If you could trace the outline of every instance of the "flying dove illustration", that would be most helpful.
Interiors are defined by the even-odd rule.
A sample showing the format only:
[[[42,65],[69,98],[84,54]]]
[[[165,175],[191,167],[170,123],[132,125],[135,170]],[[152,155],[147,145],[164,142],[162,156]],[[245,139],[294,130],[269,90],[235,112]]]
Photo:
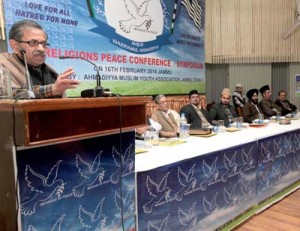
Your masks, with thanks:
[[[188,213],[184,212],[180,207],[178,211],[178,216],[180,224],[184,226],[183,230],[194,230],[196,231],[197,219],[196,215],[195,214],[195,207],[196,203],[195,201],[189,210]]]
[[[282,138],[280,138],[277,143],[276,139],[273,140],[273,145],[274,153],[277,157],[282,156],[283,152],[282,151],[281,145],[282,147],[281,141],[282,143]]]
[[[114,201],[117,209],[120,211],[124,211],[123,213],[123,217],[125,218],[131,216],[134,212],[134,198],[132,197],[132,193],[133,189],[129,189],[131,190],[128,190],[125,196],[126,197],[121,198],[121,196],[118,191],[115,191],[114,197]],[[111,220],[111,224],[115,227],[120,227],[121,225],[121,216],[116,216],[112,219]],[[122,202],[121,200],[122,198]]]
[[[194,190],[196,183],[196,179],[194,176],[194,169],[196,164],[193,164],[188,173],[189,174],[184,173],[179,166],[177,174],[179,182],[182,187],[181,188],[175,195],[175,197],[177,201],[181,201],[184,193],[187,192],[191,191],[189,190]]]
[[[107,217],[102,213],[102,208],[105,198],[102,198],[102,199],[98,204],[94,212],[91,212],[84,209],[82,205],[79,206],[79,219],[82,226],[83,227],[86,229],[99,231],[104,230],[106,222]]]
[[[270,189],[270,179],[267,177],[269,176],[268,171],[264,172],[259,172],[258,176],[259,182],[260,187],[258,187],[258,192],[262,192],[268,189],[269,187]]]
[[[270,141],[265,145],[263,144],[265,143],[261,143],[261,157],[259,161],[259,165],[261,165],[263,163],[267,163],[265,162],[271,161],[271,153],[269,149]]]
[[[115,164],[118,168],[117,171],[112,174],[110,178],[111,179],[111,183],[116,184],[120,181],[119,180],[120,175],[124,176],[129,174],[132,173],[133,168],[134,166],[134,162],[132,158],[131,157],[132,144],[130,144],[128,148],[126,150],[124,154],[125,155],[121,155],[119,151],[117,151],[115,147],[113,147],[112,152],[112,156]],[[122,168],[122,173],[121,171]]]
[[[222,175],[222,181],[225,182],[227,181],[228,177],[230,177],[236,174],[237,172],[237,165],[235,161],[236,155],[236,151],[230,159],[226,154],[223,156],[223,160],[225,168],[226,168],[226,172]]]
[[[119,23],[120,29],[122,29],[125,33],[129,33],[130,31],[132,26],[137,27],[141,27],[144,23],[147,30],[150,28],[151,24],[151,18],[147,13],[147,9],[148,5],[151,0],[146,0],[142,2],[139,6],[133,1],[135,0],[123,0],[124,3],[128,13],[131,17],[130,19],[124,20],[120,20]]]
[[[294,134],[294,140],[295,152],[296,152],[300,150],[300,135],[296,134]]]
[[[119,195],[118,191],[115,191],[115,195],[114,200],[115,198],[115,204],[118,210],[121,211],[122,208],[124,212],[124,215],[131,214],[133,212],[134,208],[134,199],[132,197],[132,190],[128,190],[126,196],[122,198],[121,199],[120,193]],[[120,200],[122,199],[122,201]],[[120,203],[122,202],[122,204]]]
[[[273,182],[272,180],[272,182],[276,184],[281,178],[281,173],[282,175],[281,170],[281,164],[279,164],[279,165],[275,167],[273,165],[272,167],[272,171],[271,169],[272,173]]]
[[[237,203],[238,202],[238,198],[235,191],[236,191],[236,184],[231,188],[230,193],[226,188],[225,186],[223,191],[224,201],[229,205],[233,205]]]
[[[167,228],[168,222],[168,220],[170,216],[170,214],[168,214],[163,220],[160,226],[159,227],[156,225],[155,225],[150,221],[148,221],[148,231],[171,231],[171,229]]]
[[[300,169],[300,155],[296,155],[295,157],[294,155],[293,161],[293,165],[295,169],[295,170]]]
[[[284,142],[282,143],[284,143],[283,147],[284,151],[284,156],[287,154],[292,153],[294,152],[293,147],[294,147],[292,142],[291,139],[291,135],[289,138],[287,134],[284,138]]]
[[[63,219],[65,215],[64,213],[56,222],[53,226],[50,231],[61,231],[61,226]],[[40,231],[33,226],[33,225],[29,225],[28,230],[26,231]]]
[[[291,170],[291,164],[290,160],[286,161],[287,160],[284,160],[283,165],[283,172],[286,173],[290,172]]]
[[[250,169],[252,168],[254,163],[254,159],[252,157],[252,153],[253,147],[251,147],[248,151],[247,153],[244,149],[242,149],[241,154],[243,165],[241,169],[241,171]]]
[[[208,214],[209,214],[214,210],[218,208],[217,203],[216,205],[216,201],[218,193],[219,192],[216,192],[211,201],[208,201],[204,195],[203,199],[203,203],[204,211]]]
[[[168,200],[170,193],[170,188],[166,186],[167,184],[167,180],[169,173],[167,173],[160,182],[159,184],[155,183],[150,177],[151,176],[147,176],[146,182],[146,186],[149,194],[150,194],[151,198],[144,206],[143,204],[143,211],[146,213],[151,213],[153,208],[153,205],[159,203],[163,200]]]
[[[28,230],[26,231],[38,231],[33,225],[29,225]]]
[[[60,197],[64,190],[65,183],[62,179],[58,179],[58,170],[62,160],[59,160],[51,169],[46,177],[34,171],[30,166],[31,165],[26,165],[25,174],[25,178],[31,191],[35,192],[34,196],[27,200],[21,203],[21,213],[25,215],[30,215],[35,213],[35,208],[37,203],[40,202],[46,201],[54,195],[56,194],[57,197]]]
[[[213,162],[211,166],[210,166],[206,163],[205,158],[202,163],[202,168],[206,179],[200,184],[200,189],[204,191],[207,187],[207,185],[213,184],[217,179],[219,173],[218,172],[216,169],[216,165],[218,157]]]
[[[86,187],[90,187],[91,186],[97,182],[102,182],[105,175],[105,170],[99,165],[101,164],[100,160],[102,152],[101,150],[96,157],[94,159],[92,163],[86,162],[88,161],[83,160],[79,154],[76,155],[76,166],[80,175],[82,179],[81,183],[73,188],[73,195],[77,197],[81,197],[84,195],[84,191]]]
[[[249,184],[242,182],[241,183],[241,188],[240,186],[241,191],[241,195],[242,199],[246,201],[247,200],[251,198],[253,194],[254,191],[252,186],[248,183]]]

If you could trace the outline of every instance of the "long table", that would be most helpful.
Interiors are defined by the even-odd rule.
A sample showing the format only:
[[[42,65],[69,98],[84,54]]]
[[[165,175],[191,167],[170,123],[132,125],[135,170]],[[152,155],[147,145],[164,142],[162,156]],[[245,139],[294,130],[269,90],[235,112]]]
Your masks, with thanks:
[[[138,230],[150,230],[160,228],[172,230],[213,230],[232,226],[253,215],[263,207],[279,199],[283,195],[299,187],[300,175],[300,120],[292,120],[291,125],[281,125],[277,123],[272,123],[264,127],[249,127],[236,132],[228,132],[207,138],[191,136],[186,143],[170,146],[155,146],[145,153],[136,155],[135,161],[137,206],[137,224]]]

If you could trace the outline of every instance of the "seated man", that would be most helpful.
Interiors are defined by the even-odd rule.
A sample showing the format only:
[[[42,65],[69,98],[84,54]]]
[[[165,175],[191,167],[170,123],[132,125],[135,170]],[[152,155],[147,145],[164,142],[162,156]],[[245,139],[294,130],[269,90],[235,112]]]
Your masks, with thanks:
[[[197,129],[206,128],[210,126],[211,126],[211,120],[207,110],[201,106],[198,90],[191,90],[189,93],[189,98],[190,104],[183,106],[180,111],[180,115],[183,113],[188,121],[186,122],[190,124],[190,129]]]
[[[152,114],[151,119],[152,119],[157,122],[162,126],[162,128],[159,133],[161,137],[165,137],[168,138],[172,137],[176,137],[179,132],[179,125],[180,117],[178,113],[174,110],[169,109],[169,106],[166,97],[163,95],[157,95],[154,100],[157,106],[157,110]]]
[[[239,84],[236,85],[236,89],[233,94],[232,98],[234,106],[235,107],[237,112],[239,116],[243,116],[242,111],[243,111],[243,107],[246,102],[246,100],[245,96],[243,92],[243,88],[242,84],[237,83]]]
[[[249,101],[244,105],[243,110],[244,121],[250,123],[256,119],[259,119],[259,115],[262,115],[262,119],[263,117],[263,113],[258,104],[258,89],[250,89],[246,94]]]
[[[235,106],[230,105],[230,101],[231,95],[230,91],[228,88],[224,88],[221,94],[220,101],[220,103],[216,103],[209,111],[209,114],[212,120],[222,120],[224,121],[224,125],[227,127],[229,126],[234,117],[238,117],[238,116],[234,107]]]
[[[286,114],[291,114],[291,113],[296,111],[297,109],[297,107],[289,102],[286,98],[287,96],[287,92],[285,90],[281,90],[278,92],[278,96],[276,102],[275,100],[275,104],[279,106],[282,109],[281,114],[283,116],[288,115]]]
[[[272,92],[269,86],[270,85],[266,85],[262,87],[259,90],[262,95],[263,98],[262,99],[259,103],[259,105],[266,119],[277,115],[277,113],[281,113],[281,108],[273,102],[271,98],[272,94]]]

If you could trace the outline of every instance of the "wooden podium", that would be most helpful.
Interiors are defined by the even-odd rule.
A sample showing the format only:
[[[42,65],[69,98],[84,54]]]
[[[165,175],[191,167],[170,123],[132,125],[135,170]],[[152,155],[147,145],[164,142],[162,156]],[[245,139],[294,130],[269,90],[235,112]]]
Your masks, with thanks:
[[[0,126],[1,130],[0,137],[0,205],[0,230],[17,230],[18,224],[18,207],[20,202],[18,198],[18,170],[16,166],[15,154],[19,147],[25,148],[33,148],[36,146],[46,146],[50,144],[60,143],[77,140],[86,139],[91,137],[106,136],[134,130],[135,128],[146,124],[146,105],[151,99],[151,97],[110,97],[106,98],[69,98],[63,99],[21,100],[17,101],[11,100],[4,100],[0,101]]]

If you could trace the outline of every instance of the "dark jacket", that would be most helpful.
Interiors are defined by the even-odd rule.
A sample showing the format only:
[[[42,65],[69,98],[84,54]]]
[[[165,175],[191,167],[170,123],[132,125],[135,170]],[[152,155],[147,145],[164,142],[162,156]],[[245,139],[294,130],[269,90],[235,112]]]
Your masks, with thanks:
[[[190,129],[201,129],[202,127],[202,121],[199,115],[193,106],[189,104],[182,107],[180,111],[180,116],[183,112],[184,113],[187,120],[187,123],[191,124],[190,127]],[[201,111],[203,115],[210,124],[212,122],[210,117],[208,111],[202,108],[199,110]]]
[[[275,104],[279,106],[282,109],[281,114],[282,116],[286,116],[285,115],[293,112],[297,110],[297,107],[289,102],[290,101],[286,100],[284,101],[290,106],[288,107],[292,110],[287,109],[289,108],[284,107],[283,103],[282,105],[282,100],[281,102],[278,98],[275,102]]]
[[[252,123],[253,120],[258,119],[259,112],[257,110],[253,104],[249,101],[244,105],[243,110],[244,121],[250,123]],[[259,105],[257,105],[257,107],[261,114],[263,115],[263,113]]]
[[[266,118],[269,118],[276,115],[277,114],[275,110],[272,109],[276,109],[279,112],[281,112],[282,109],[271,100],[262,99],[259,103],[259,105]]]
[[[229,125],[229,121],[228,116],[226,112],[225,107],[223,104],[219,103],[217,103],[209,110],[209,114],[212,120],[224,120],[224,124],[227,128]],[[229,105],[228,104],[228,108],[233,118],[238,117],[238,116],[234,107],[235,106]]]

